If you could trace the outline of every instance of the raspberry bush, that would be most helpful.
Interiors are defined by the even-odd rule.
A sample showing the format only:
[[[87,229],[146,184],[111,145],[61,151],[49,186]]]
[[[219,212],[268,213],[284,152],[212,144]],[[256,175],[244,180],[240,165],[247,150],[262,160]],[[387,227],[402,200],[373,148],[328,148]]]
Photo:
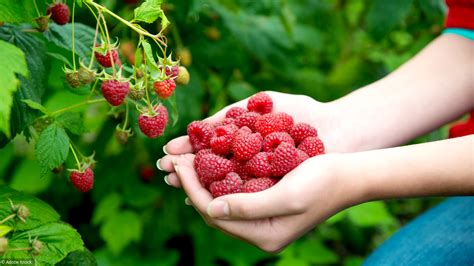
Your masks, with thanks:
[[[286,265],[333,264],[356,265],[380,242],[403,223],[430,205],[431,201],[374,202],[352,208],[332,218],[278,255],[266,254],[208,227],[194,211],[183,204],[184,194],[163,184],[163,173],[155,169],[155,160],[163,156],[162,146],[172,138],[190,133],[197,135],[195,167],[206,177],[202,181],[215,196],[231,193],[253,192],[270,187],[287,171],[312,156],[319,156],[323,146],[315,131],[284,113],[275,113],[268,109],[268,97],[256,97],[247,108],[233,108],[217,126],[199,122],[227,105],[253,95],[264,89],[307,95],[321,101],[331,101],[382,76],[397,67],[433,38],[441,29],[443,7],[436,1],[338,1],[306,1],[90,0],[33,0],[29,1],[0,1],[0,207],[0,230],[0,258],[26,257],[35,259],[39,265],[61,264],[106,265],[221,265]],[[438,131],[424,137],[431,139],[442,138],[448,132]],[[281,167],[271,167],[281,162]]]

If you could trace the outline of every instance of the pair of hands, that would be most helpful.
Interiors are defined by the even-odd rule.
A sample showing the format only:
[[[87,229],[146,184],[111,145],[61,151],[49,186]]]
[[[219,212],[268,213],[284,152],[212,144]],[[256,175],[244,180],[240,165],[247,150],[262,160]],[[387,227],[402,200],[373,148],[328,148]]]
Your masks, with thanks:
[[[211,195],[201,184],[193,166],[194,157],[192,148],[187,136],[180,137],[170,141],[163,149],[168,154],[157,162],[158,168],[170,173],[165,179],[168,184],[177,188],[183,188],[187,195],[186,204],[191,205],[198,211],[208,225],[216,228],[232,236],[250,243],[268,252],[278,252],[302,235],[337,212],[349,206],[359,203],[359,195],[350,180],[343,180],[338,173],[340,165],[346,156],[337,152],[347,151],[347,142],[340,141],[335,117],[328,104],[320,103],[307,96],[293,95],[274,92],[267,92],[273,100],[274,104],[273,112],[286,112],[293,116],[296,122],[304,122],[312,125],[317,128],[319,137],[324,141],[328,154],[317,156],[309,159],[285,176],[274,186],[264,191],[256,193],[242,193],[227,195],[214,199]],[[237,106],[246,107],[247,100],[243,100],[227,107],[206,120],[212,124],[225,118],[225,113],[230,107]]]

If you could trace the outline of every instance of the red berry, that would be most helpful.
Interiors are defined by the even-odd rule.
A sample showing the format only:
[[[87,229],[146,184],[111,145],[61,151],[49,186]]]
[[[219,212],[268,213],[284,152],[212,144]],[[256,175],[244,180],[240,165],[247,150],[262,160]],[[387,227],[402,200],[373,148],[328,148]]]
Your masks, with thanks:
[[[281,177],[285,175],[296,167],[299,163],[299,157],[297,149],[292,145],[288,143],[283,142],[276,148],[271,160],[272,170],[272,175],[276,177]]]
[[[324,145],[322,141],[317,137],[307,137],[298,145],[298,149],[306,153],[309,157],[313,157],[317,155],[324,154]]]
[[[247,110],[243,108],[239,107],[231,107],[226,113],[225,117],[228,118],[236,118],[247,112]]]
[[[215,124],[214,123],[214,128],[216,128],[223,125],[227,125],[231,124],[235,125],[235,119],[233,118],[225,118],[225,119]]]
[[[260,133],[264,137],[271,133],[276,132],[280,132],[284,130],[284,126],[281,120],[276,117],[276,115],[272,114],[266,114],[257,118],[257,120],[255,123],[255,128],[256,132]]]
[[[245,133],[236,135],[232,144],[232,150],[235,157],[240,160],[248,160],[252,158],[256,153],[260,152],[263,140],[262,136],[258,133],[253,133],[249,134]]]
[[[255,123],[260,115],[258,113],[254,112],[247,112],[245,113],[244,113],[235,119],[235,124],[239,127],[243,127],[245,126],[253,130],[255,130]]]
[[[209,189],[213,197],[216,198],[224,195],[236,193],[240,193],[243,182],[239,175],[233,172],[231,172],[227,174],[223,180],[214,182],[210,185]]]
[[[130,90],[130,83],[126,81],[122,82],[117,80],[110,79],[112,80],[107,80],[103,81],[101,88],[104,97],[111,105],[116,106],[121,105],[128,94]]]
[[[63,25],[67,23],[68,23],[70,15],[69,7],[66,4],[62,3],[57,3],[50,5],[47,9],[46,14],[49,15],[54,22],[59,25]]]
[[[245,182],[241,189],[241,192],[246,193],[253,193],[262,191],[267,189],[271,187],[277,183],[277,181],[271,178],[266,177],[268,178],[258,178],[250,180]]]
[[[115,49],[108,50],[105,54],[101,54],[100,52],[96,51],[94,53],[96,59],[99,64],[105,68],[112,67],[112,61],[116,64],[120,66],[121,64],[120,59],[119,61],[117,49],[113,48]],[[111,56],[112,58],[113,59],[111,61]]]
[[[229,160],[214,154],[207,154],[202,157],[197,166],[196,170],[199,177],[202,185],[207,188],[213,182],[222,180],[229,173],[234,171],[233,164]]]
[[[155,81],[153,84],[155,92],[160,98],[165,99],[169,98],[173,93],[176,87],[176,83],[175,83],[174,79],[166,79],[168,80],[160,81]]]
[[[247,109],[252,112],[253,111],[262,114],[266,114],[271,112],[273,107],[273,102],[271,98],[267,93],[263,92],[259,92],[253,96],[248,100]]]
[[[155,113],[151,115],[146,113],[139,114],[138,122],[140,130],[149,138],[156,138],[162,135],[168,123],[168,112],[166,107],[160,104],[160,105],[154,107]]]
[[[308,124],[304,123],[298,123],[293,126],[289,132],[296,144],[298,144],[306,138],[309,137],[316,137],[317,135],[317,130],[313,127]]]
[[[82,172],[78,170],[73,170],[70,174],[70,179],[75,188],[81,192],[86,192],[90,191],[93,187],[94,181],[94,174],[91,168],[87,168]]]
[[[231,148],[234,137],[234,134],[237,132],[238,128],[237,126],[233,124],[229,124],[229,125],[220,126],[215,129],[214,132],[214,136],[211,138],[210,142],[210,146],[212,150],[215,154],[227,155],[231,152]]]
[[[152,179],[155,173],[155,168],[149,165],[144,165],[146,166],[142,166],[140,170],[140,175],[141,179],[145,182],[150,182]]]
[[[271,167],[270,160],[272,156],[272,154],[271,153],[263,152],[259,152],[245,164],[245,168],[247,172],[258,178],[265,177],[270,177],[271,175]]]
[[[283,112],[282,112],[276,114],[276,117],[282,122],[284,131],[287,132],[293,127],[294,123],[293,117],[288,114]]]
[[[189,137],[190,142],[194,150],[194,152],[198,152],[200,150],[210,148],[210,141],[213,135],[212,127],[209,123],[202,121],[195,121],[191,123],[190,123],[187,128],[187,133]]]
[[[295,144],[292,137],[287,133],[285,132],[274,132],[269,134],[264,138],[263,145],[263,151],[268,152],[272,152],[283,142],[285,142],[293,145],[294,146]]]
[[[193,163],[194,169],[195,167],[196,171],[201,162],[202,157],[205,155],[209,154],[213,154],[211,150],[212,149],[203,149],[198,152],[197,153],[194,158]]]
[[[297,149],[298,152],[299,164],[310,158],[305,152],[299,149]]]
[[[252,178],[245,168],[245,161],[238,160],[236,157],[231,157],[230,160],[233,164],[234,170],[241,178],[243,180],[247,180],[252,179]]]

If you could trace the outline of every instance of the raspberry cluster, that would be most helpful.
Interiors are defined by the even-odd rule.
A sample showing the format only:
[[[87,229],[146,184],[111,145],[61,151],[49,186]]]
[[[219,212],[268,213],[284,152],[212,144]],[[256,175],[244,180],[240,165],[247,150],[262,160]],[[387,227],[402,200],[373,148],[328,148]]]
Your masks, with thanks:
[[[194,165],[202,185],[209,190],[214,197],[240,192],[247,193],[258,192],[269,188],[274,185],[285,175],[307,159],[324,153],[324,144],[318,137],[316,128],[304,123],[295,123],[292,117],[286,113],[272,113],[273,102],[270,96],[263,92],[259,92],[248,100],[247,108],[233,107],[226,112],[225,119],[216,124],[211,124],[204,121],[194,121],[188,125],[187,132],[195,154]]]

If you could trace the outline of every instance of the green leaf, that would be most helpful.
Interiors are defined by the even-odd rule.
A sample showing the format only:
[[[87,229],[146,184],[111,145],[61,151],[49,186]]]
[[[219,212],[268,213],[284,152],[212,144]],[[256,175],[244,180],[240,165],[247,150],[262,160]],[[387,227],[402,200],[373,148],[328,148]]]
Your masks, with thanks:
[[[67,257],[56,265],[59,266],[94,266],[98,265],[98,264],[94,256],[91,251],[90,251],[86,248],[83,249],[85,250],[79,250],[69,253]]]
[[[23,160],[17,165],[13,176],[9,184],[11,188],[24,192],[32,194],[37,194],[47,190],[53,180],[51,173],[41,176],[41,168],[35,160]]]
[[[2,237],[6,235],[13,230],[13,227],[11,227],[6,225],[0,224],[0,237]]]
[[[324,265],[333,264],[337,263],[339,259],[338,258],[337,254],[323,244],[321,240],[313,237],[299,244],[297,250],[298,256],[308,262],[320,265]]]
[[[140,219],[137,214],[131,211],[123,211],[116,214],[110,217],[103,225],[100,230],[100,234],[107,244],[108,249],[115,255],[120,254],[124,248],[130,244],[131,242],[135,242],[141,240],[142,228],[142,223]]]
[[[12,213],[10,199],[14,205],[23,204],[30,210],[30,214],[25,223],[17,219],[12,219],[3,224],[16,228],[15,231],[22,231],[34,228],[46,223],[56,222],[59,221],[59,215],[52,207],[40,200],[30,195],[16,191],[4,185],[0,185],[0,217],[6,217]]]
[[[41,112],[45,114],[49,114],[49,111],[42,105],[41,104],[31,100],[25,99],[21,101],[25,103],[26,105],[32,109],[41,111]]]
[[[3,75],[0,75],[0,83],[3,87],[0,91],[0,97],[3,101],[0,101],[0,132],[4,132],[7,137],[11,137],[10,126],[10,116],[13,103],[13,96],[19,86],[19,81],[15,76],[17,73],[25,76],[29,75],[24,54],[21,49],[7,42],[0,40],[0,59],[0,71]]]
[[[168,103],[169,103],[171,107],[171,111],[172,127],[176,126],[179,120],[179,112],[177,104],[177,100],[176,93],[175,93],[168,99]]]
[[[367,19],[367,27],[370,34],[377,40],[383,37],[395,27],[401,23],[407,15],[411,9],[413,0],[385,1],[387,0],[374,0],[368,12]]]
[[[384,225],[389,225],[394,223],[394,218],[387,210],[385,203],[378,201],[370,202],[355,206],[347,210],[348,216],[352,222],[359,226],[366,227]]]
[[[80,23],[76,22],[74,23],[75,49],[75,53],[81,60],[85,60],[90,58],[92,52],[93,40],[95,33],[95,29]],[[70,24],[62,25],[62,26],[52,23],[51,22],[48,30],[44,32],[44,36],[45,36],[47,40],[69,51],[72,51],[72,38],[71,40],[72,25]]]
[[[137,21],[141,21],[147,23],[152,23],[158,19],[159,18],[160,18],[162,27],[161,26],[161,30],[164,30],[170,23],[166,16],[161,8],[162,0],[147,0],[134,10],[134,20]]]
[[[242,81],[238,81],[236,82],[232,82],[228,85],[227,89],[229,93],[229,94],[233,101],[239,101],[252,95],[258,92],[255,88],[252,87],[249,83]]]
[[[27,22],[31,22],[36,15],[34,9],[32,2],[28,1],[16,1],[7,0],[3,1],[0,1],[0,21],[5,22],[16,23]]]
[[[159,69],[153,56],[153,52],[150,44],[145,40],[144,39],[141,43],[143,47],[146,59],[147,66],[151,69],[150,70],[152,77],[155,75],[160,75],[157,73],[161,73],[161,71]]]
[[[130,187],[125,190],[124,201],[129,205],[134,207],[143,208],[149,206],[158,200],[157,199],[160,195],[159,191],[155,188],[149,186],[143,185],[138,185],[138,184]]]
[[[97,225],[106,220],[114,215],[119,211],[120,207],[122,204],[122,198],[119,194],[115,193],[110,193],[102,199],[95,209],[92,219],[92,224]]]
[[[78,135],[80,135],[86,132],[81,114],[77,112],[67,112],[58,116],[56,119],[57,122],[72,133]]]
[[[63,128],[58,126],[58,124],[54,123],[46,128],[40,135],[36,144],[35,150],[37,159],[39,163],[42,168],[42,174],[44,174],[49,170],[51,170],[61,165],[66,159],[68,154],[69,148],[69,138],[67,134]]]
[[[24,232],[15,233],[10,239],[9,244],[9,249],[30,247],[30,240],[36,239],[40,241],[44,244],[42,249],[39,255],[35,256],[35,259],[39,265],[53,265],[64,259],[68,253],[78,250],[83,250],[84,244],[78,232],[68,224],[60,223],[48,223]],[[31,259],[30,251],[7,251],[2,258],[7,259]]]

